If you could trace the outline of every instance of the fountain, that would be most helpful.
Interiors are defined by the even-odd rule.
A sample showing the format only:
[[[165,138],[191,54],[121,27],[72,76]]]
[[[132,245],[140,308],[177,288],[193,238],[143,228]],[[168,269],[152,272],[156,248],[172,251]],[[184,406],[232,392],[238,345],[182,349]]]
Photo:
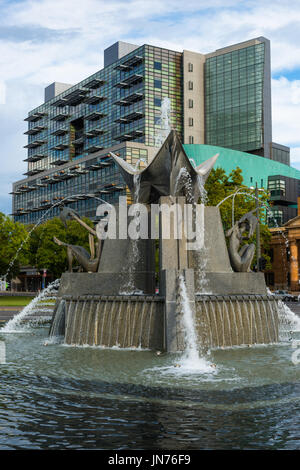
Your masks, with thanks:
[[[125,203],[98,213],[102,218],[95,230],[89,232],[91,236],[97,235],[97,248],[91,254],[85,253],[85,261],[80,264],[85,272],[72,272],[72,267],[62,275],[49,337],[62,336],[65,344],[128,348],[136,347],[173,352],[188,351],[191,356],[205,353],[208,349],[233,346],[274,343],[278,342],[278,304],[272,295],[268,294],[263,273],[254,273],[249,270],[254,254],[254,246],[245,244],[240,246],[246,232],[249,238],[258,220],[251,213],[245,214],[226,234],[230,242],[227,246],[218,207],[205,206],[205,195],[204,184],[218,156],[217,154],[196,168],[186,155],[176,132],[171,131],[151,163],[144,169],[134,168],[121,158],[111,154],[133,196],[133,200],[139,203],[138,214],[128,211]],[[156,292],[155,261],[155,237],[159,238],[159,295]],[[130,230],[137,230],[144,220],[143,236],[134,240],[124,235],[124,223],[126,235]],[[129,280],[130,290],[123,289]],[[74,247],[67,246],[68,251],[74,251]],[[157,232],[156,225],[157,218],[160,226]],[[100,232],[107,235],[99,238]]]

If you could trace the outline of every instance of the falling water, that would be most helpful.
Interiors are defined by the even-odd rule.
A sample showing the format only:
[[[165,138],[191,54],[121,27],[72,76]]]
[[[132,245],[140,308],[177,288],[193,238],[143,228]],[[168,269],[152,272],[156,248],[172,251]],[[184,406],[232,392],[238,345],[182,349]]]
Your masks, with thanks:
[[[40,301],[47,299],[48,300],[54,299],[57,292],[57,288],[59,287],[60,279],[58,279],[49,284],[47,288],[41,291],[39,295],[32,300],[24,309],[7,322],[5,326],[1,329],[1,333],[14,333],[23,332],[27,330],[22,324],[24,320],[34,314],[38,309]]]
[[[208,250],[204,242],[202,246],[198,252],[198,280],[196,289],[200,293],[208,293],[208,280],[206,274],[206,268],[208,261]],[[207,202],[207,193],[204,186],[205,183],[202,176],[198,174],[197,177],[198,188],[200,196],[200,201],[201,207],[203,211],[202,222],[200,226],[196,227],[197,231],[201,231],[203,232],[202,236],[204,240],[205,228],[204,226],[205,222],[205,205]],[[200,233],[199,239],[201,239],[201,235]]]
[[[293,332],[300,332],[300,319],[282,300],[278,300],[278,309],[279,331],[279,339],[282,341],[291,340]],[[267,292],[269,296],[273,296],[273,294],[267,286]]]
[[[300,332],[300,318],[280,299],[278,303],[279,325],[279,332],[280,340],[284,341],[292,339],[293,332]]]
[[[136,292],[135,285],[135,278],[134,276],[136,269],[135,269],[140,258],[138,238],[136,239],[131,239],[128,257],[128,265],[123,269],[124,273],[126,269],[128,274],[128,278],[125,284],[122,288],[120,294],[128,294],[137,293],[142,294],[142,291]],[[140,187],[141,181],[141,173],[137,173],[133,175],[134,187],[134,204],[138,204],[139,202]],[[138,211],[135,211],[132,223],[135,227],[135,232],[138,233],[138,229],[140,222],[140,217]],[[136,170],[138,165],[140,161],[139,159],[136,165]]]
[[[170,120],[171,112],[171,102],[170,98],[166,97],[162,99],[161,107],[161,111],[159,120],[157,124],[161,127],[156,132],[154,136],[154,143],[155,147],[160,147],[163,143],[167,137],[171,130],[171,124]]]
[[[185,339],[185,349],[183,357],[180,365],[187,369],[191,369],[203,372],[212,372],[211,365],[204,357],[200,357],[199,353],[199,349],[201,354],[201,345],[198,350],[198,337],[196,332],[194,316],[191,308],[184,276],[180,273],[179,278],[180,300],[182,311],[182,320],[184,329]]]
[[[66,312],[66,304],[65,300],[60,301],[53,319],[50,331],[49,336],[54,339],[53,342],[58,342],[60,337],[64,335],[65,326]]]

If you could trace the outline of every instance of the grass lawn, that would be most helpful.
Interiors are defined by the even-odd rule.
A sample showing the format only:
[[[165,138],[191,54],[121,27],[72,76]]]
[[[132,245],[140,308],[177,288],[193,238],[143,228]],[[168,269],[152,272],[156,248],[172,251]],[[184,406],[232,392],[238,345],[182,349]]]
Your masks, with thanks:
[[[33,297],[21,296],[0,296],[0,307],[9,306],[25,306],[30,303],[31,300],[33,300]]]

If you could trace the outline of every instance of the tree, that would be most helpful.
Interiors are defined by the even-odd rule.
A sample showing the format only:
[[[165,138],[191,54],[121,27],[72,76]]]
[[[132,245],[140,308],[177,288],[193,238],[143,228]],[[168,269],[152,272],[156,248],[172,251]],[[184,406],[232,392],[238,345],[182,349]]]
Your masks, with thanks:
[[[59,218],[53,218],[40,225],[32,232],[29,243],[30,251],[29,259],[32,266],[35,266],[39,269],[46,269],[56,277],[60,277],[62,273],[67,270],[67,252],[66,247],[60,246],[55,243],[53,239],[54,236],[65,243],[82,246],[89,251],[88,234],[87,230],[83,228],[80,224],[73,220],[67,222],[67,229]],[[92,222],[86,218],[81,219],[93,228]]]
[[[212,170],[206,183],[205,187],[207,194],[207,205],[215,206],[219,203],[224,200],[220,206],[220,212],[225,232],[232,226],[232,211],[233,197],[227,197],[232,196],[237,190],[241,190],[234,198],[234,222],[238,221],[244,214],[255,209],[255,195],[254,191],[250,192],[248,187],[243,184],[242,170],[238,166],[228,176],[222,168],[217,168]],[[268,193],[265,191],[259,191],[259,199],[261,203],[260,210],[260,235],[262,251],[262,255],[266,261],[266,269],[271,269],[271,264],[268,253],[271,236],[268,226],[264,222],[266,219],[266,206],[268,206]],[[254,235],[247,243],[256,243],[256,236]],[[256,255],[253,260],[253,265],[256,265]]]
[[[26,228],[23,224],[14,221],[8,216],[0,212],[0,275],[3,276],[7,275],[7,278],[10,279],[18,273],[20,266],[27,263],[28,255],[28,232]]]

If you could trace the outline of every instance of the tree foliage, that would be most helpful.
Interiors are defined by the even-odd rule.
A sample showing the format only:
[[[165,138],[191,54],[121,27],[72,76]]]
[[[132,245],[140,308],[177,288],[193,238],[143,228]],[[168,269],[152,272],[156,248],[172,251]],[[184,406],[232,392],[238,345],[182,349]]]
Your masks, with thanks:
[[[27,241],[28,237],[28,231],[24,225],[14,221],[8,216],[0,212],[0,275],[2,276],[7,275],[7,278],[10,279],[19,272],[20,265],[26,264],[28,255],[28,245]]]
[[[36,267],[39,269],[46,269],[55,276],[58,277],[67,270],[67,251],[66,247],[57,245],[53,239],[54,236],[63,242],[74,245],[79,245],[85,247],[89,252],[88,234],[87,230],[82,227],[79,223],[73,220],[67,222],[67,229],[59,218],[53,218],[40,225],[32,232],[29,243],[30,250],[29,261],[31,265]],[[93,228],[92,222],[86,218],[81,219]]]
[[[244,214],[255,209],[255,191],[244,185],[243,182],[242,170],[237,167],[228,176],[222,168],[213,169],[210,174],[205,186],[207,194],[207,205],[215,206],[219,203],[224,200],[219,207],[224,228],[224,230],[228,230],[232,225],[233,220],[232,213],[233,197],[227,197],[232,196],[237,190],[241,191],[234,198],[234,222],[238,221]],[[266,260],[266,269],[271,269],[270,258],[268,255],[269,246],[271,237],[269,229],[266,224],[266,206],[268,206],[268,195],[265,190],[259,191],[260,209],[260,234],[262,251],[262,255]],[[247,243],[256,243],[256,236],[254,235]],[[252,262],[256,265],[256,256]]]

